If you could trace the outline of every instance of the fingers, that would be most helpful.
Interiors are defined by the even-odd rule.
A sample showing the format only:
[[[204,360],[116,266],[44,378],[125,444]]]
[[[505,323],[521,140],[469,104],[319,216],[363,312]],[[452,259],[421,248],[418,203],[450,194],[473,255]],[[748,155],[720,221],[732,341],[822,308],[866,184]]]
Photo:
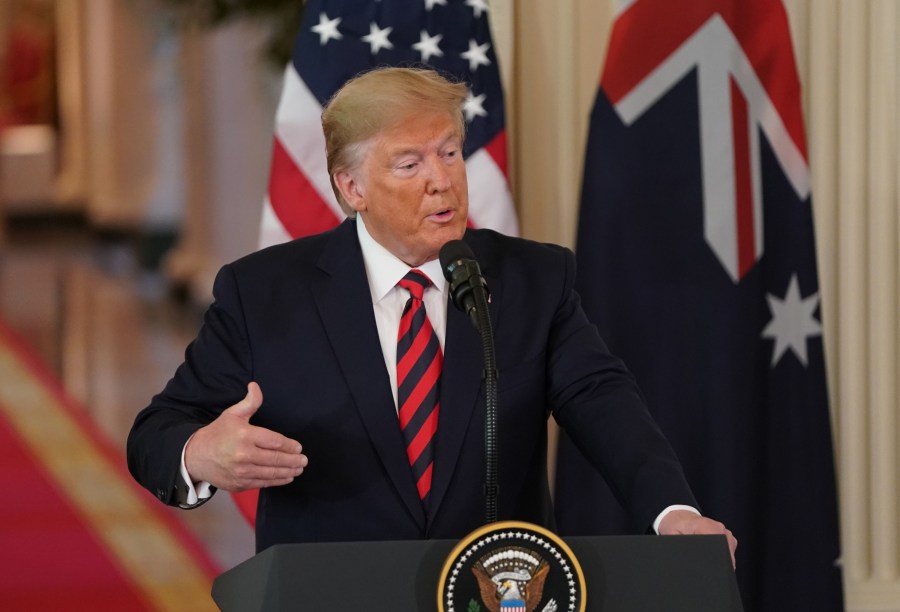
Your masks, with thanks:
[[[255,446],[261,449],[283,452],[289,454],[298,455],[302,453],[302,447],[299,442],[276,432],[262,428],[254,428],[254,434],[256,434],[252,441]]]
[[[731,531],[720,522],[704,518],[699,519],[693,523],[694,529],[690,532],[696,535],[725,535],[733,568],[736,568],[736,551],[738,543],[736,538]]]
[[[304,468],[294,468],[270,466],[249,466],[245,469],[239,470],[235,477],[232,490],[241,490],[257,488],[263,488],[279,486],[283,486],[292,483],[303,472]]]
[[[259,450],[248,452],[247,456],[254,456],[255,460],[251,461],[243,457],[238,457],[233,461],[221,466],[217,482],[211,482],[221,489],[229,491],[236,491],[255,488],[264,488],[289,484],[302,474],[308,465],[308,458],[301,454],[296,455]]]
[[[298,442],[262,428],[255,428],[257,434],[263,434],[262,441],[256,440],[241,447],[228,462],[228,490],[238,489],[261,488],[288,484],[303,473],[309,462],[308,457],[302,453],[302,447]],[[262,444],[267,444],[271,448],[265,448]]]
[[[733,535],[731,531],[726,529],[726,536],[730,553],[733,568],[736,568],[736,551],[738,544],[737,538]]]
[[[253,453],[253,457],[249,459],[243,464],[249,472],[253,472],[251,477],[276,480],[299,476],[308,465],[308,457],[301,453],[288,453],[257,448]]]

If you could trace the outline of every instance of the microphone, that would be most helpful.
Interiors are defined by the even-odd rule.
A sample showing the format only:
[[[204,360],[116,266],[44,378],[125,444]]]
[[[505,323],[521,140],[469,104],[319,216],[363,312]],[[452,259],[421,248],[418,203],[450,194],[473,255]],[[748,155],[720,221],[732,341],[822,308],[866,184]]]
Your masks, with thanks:
[[[484,486],[486,524],[497,522],[498,511],[499,479],[497,437],[498,372],[496,362],[492,325],[487,303],[488,288],[471,248],[463,240],[453,240],[445,244],[438,253],[444,276],[448,280],[450,294],[456,307],[468,315],[481,337],[484,361],[485,417],[485,460],[486,474]]]
[[[476,294],[483,292],[485,303],[489,294],[489,290],[473,252],[467,243],[461,240],[454,240],[446,243],[439,252],[439,259],[442,267],[443,273],[449,284],[450,295],[455,305],[470,317],[476,329],[481,330],[481,326],[478,309],[478,304],[481,300],[476,300]]]

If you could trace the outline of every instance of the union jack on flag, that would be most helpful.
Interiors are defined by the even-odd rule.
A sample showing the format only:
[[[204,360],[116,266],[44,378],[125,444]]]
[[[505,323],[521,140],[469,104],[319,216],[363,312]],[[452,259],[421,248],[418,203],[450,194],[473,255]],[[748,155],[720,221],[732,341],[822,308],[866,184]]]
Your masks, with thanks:
[[[387,65],[429,65],[468,84],[471,92],[463,107],[468,127],[464,151],[469,185],[469,223],[476,227],[488,227],[507,234],[518,234],[518,226],[507,181],[504,103],[498,67],[489,26],[487,0],[309,0],[306,5],[291,64],[286,68],[282,96],[277,113],[268,194],[264,202],[260,247],[333,228],[345,217],[334,197],[326,170],[324,141],[320,121],[322,106],[346,80],[370,68]]]

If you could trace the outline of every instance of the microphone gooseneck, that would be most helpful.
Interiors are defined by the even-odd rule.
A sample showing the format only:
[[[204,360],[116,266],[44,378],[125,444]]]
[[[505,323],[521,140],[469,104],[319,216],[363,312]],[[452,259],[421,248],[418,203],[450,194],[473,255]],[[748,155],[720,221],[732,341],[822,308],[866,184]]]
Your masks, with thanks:
[[[484,361],[485,413],[485,441],[486,477],[484,486],[486,517],[486,525],[497,521],[498,480],[497,423],[497,373],[492,325],[488,308],[488,288],[471,248],[460,239],[445,244],[438,255],[445,277],[448,281],[451,298],[456,307],[468,315],[481,337]]]

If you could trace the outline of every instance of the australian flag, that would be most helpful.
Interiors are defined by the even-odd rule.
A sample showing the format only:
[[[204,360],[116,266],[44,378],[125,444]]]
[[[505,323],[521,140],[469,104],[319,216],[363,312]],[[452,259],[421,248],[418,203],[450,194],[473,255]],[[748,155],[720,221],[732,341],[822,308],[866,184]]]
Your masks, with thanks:
[[[634,371],[650,408],[678,454],[704,514],[725,523],[738,537],[737,575],[746,611],[843,610],[835,477],[824,356],[809,177],[799,86],[785,9],[780,0],[628,0],[617,15],[591,120],[577,242],[578,284],[587,311],[611,347]],[[557,520],[562,534],[613,533],[647,527],[626,525],[612,495],[567,439],[562,439],[557,465]]]

